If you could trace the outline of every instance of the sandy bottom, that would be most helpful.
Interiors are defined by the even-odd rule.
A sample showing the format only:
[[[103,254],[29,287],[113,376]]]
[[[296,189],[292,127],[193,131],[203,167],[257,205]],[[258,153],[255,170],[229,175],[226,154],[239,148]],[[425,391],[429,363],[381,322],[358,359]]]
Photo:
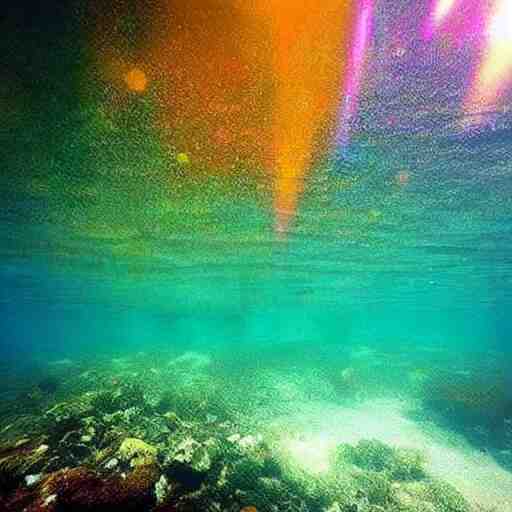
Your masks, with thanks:
[[[407,404],[393,400],[379,400],[367,402],[355,408],[347,408],[336,406],[331,403],[316,401],[299,403],[295,413],[271,419],[270,427],[274,432],[287,433],[282,438],[282,447],[292,459],[306,470],[317,474],[328,470],[332,451],[338,443],[355,443],[363,439],[376,439],[393,446],[421,449],[428,459],[427,469],[432,476],[439,477],[455,486],[473,504],[505,511],[512,511],[512,474],[502,468],[489,456],[469,446],[462,438],[443,431],[431,424],[417,423],[406,416]]]

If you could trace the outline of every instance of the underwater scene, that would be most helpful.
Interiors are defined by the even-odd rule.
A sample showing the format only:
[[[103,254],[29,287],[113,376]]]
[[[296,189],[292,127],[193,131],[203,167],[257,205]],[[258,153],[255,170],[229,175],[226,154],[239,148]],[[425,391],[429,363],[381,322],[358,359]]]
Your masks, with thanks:
[[[1,18],[0,153],[0,512],[512,512],[512,4],[511,0],[63,0],[56,2],[6,2]]]

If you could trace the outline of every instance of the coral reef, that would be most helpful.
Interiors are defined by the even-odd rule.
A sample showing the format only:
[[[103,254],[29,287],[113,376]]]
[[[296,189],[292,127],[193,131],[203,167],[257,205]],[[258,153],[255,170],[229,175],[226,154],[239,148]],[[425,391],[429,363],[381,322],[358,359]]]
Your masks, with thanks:
[[[121,461],[129,462],[130,466],[132,467],[156,464],[158,450],[152,446],[139,439],[131,438],[127,438],[122,443],[117,453],[118,457]]]
[[[422,454],[416,450],[400,448],[392,448],[377,440],[364,440],[359,442],[356,446],[343,445],[338,448],[338,456],[363,469],[378,472],[387,472],[392,480],[417,480],[425,477],[425,460]]]
[[[57,397],[50,393],[44,410],[28,438],[24,436],[24,423],[11,422],[0,447],[0,509],[6,512],[131,512],[419,512],[474,512],[464,498],[452,487],[428,476],[423,455],[418,451],[393,447],[372,439],[363,440],[355,445],[341,444],[333,451],[331,468],[322,475],[312,475],[291,462],[275,445],[276,437],[260,433],[250,414],[239,415],[240,402],[230,402],[218,391],[223,388],[213,373],[211,360],[194,354],[176,358],[163,367],[145,366],[143,357],[106,364],[67,378]],[[276,374],[268,374],[261,392],[302,398],[302,381],[286,384],[276,380]],[[191,377],[186,373],[192,368],[198,374]]]

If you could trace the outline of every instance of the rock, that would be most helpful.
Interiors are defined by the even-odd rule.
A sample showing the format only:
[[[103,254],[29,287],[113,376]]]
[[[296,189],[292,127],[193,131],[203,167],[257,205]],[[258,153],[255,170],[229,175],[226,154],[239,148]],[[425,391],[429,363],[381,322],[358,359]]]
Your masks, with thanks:
[[[344,445],[339,446],[337,452],[337,460],[341,462],[343,460],[366,470],[378,472],[385,472],[393,480],[419,480],[425,477],[425,472],[424,467],[425,461],[424,457],[419,451],[410,449],[400,448],[394,448],[376,440],[362,440],[356,446]]]
[[[34,485],[40,481],[42,477],[42,474],[38,473],[40,474],[26,475],[25,478],[25,484],[30,487]]]
[[[119,462],[117,458],[112,458],[114,459],[110,459],[109,461],[105,463],[104,467],[108,470],[112,470],[116,468],[118,466]]]
[[[164,503],[172,495],[173,487],[164,474],[162,475],[155,485],[155,492],[156,500],[158,505]]]
[[[182,423],[178,416],[173,412],[168,412],[163,415],[166,420],[167,425],[171,430],[175,430],[179,428],[182,424]]]
[[[7,493],[13,490],[22,484],[27,474],[36,474],[41,471],[45,463],[46,449],[41,450],[41,448],[33,449],[26,443],[19,445],[11,446],[0,448],[0,493],[4,492]]]
[[[209,470],[211,466],[211,459],[209,455],[207,447],[202,445],[189,436],[177,446],[173,458],[176,461],[190,466],[194,470],[200,472],[205,472]]]
[[[133,438],[126,438],[122,443],[118,451],[118,456],[121,461],[128,462],[132,468],[137,466],[152,465],[156,464],[158,450],[152,446],[139,439]]]
[[[41,490],[41,505],[51,499],[55,506],[55,510],[61,512],[94,511],[123,512],[135,512],[141,510],[150,510],[156,503],[154,491],[155,484],[158,478],[158,472],[155,466],[138,466],[124,478],[116,476],[104,479],[94,472],[81,467],[59,471],[49,476],[44,483]],[[41,510],[39,507],[34,510]]]

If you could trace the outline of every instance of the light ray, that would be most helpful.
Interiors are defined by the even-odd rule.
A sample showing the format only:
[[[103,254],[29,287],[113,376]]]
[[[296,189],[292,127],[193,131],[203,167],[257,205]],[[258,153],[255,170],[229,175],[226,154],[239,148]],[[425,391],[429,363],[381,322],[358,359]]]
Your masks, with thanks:
[[[346,148],[349,142],[350,134],[350,122],[357,110],[365,60],[372,29],[373,5],[373,0],[361,0],[361,4],[356,29],[354,41],[352,47],[349,66],[347,70],[347,76],[345,90],[345,94],[343,99],[337,137],[337,143],[339,147]]]
[[[508,0],[497,0],[493,11],[489,19],[487,34],[487,47],[471,88],[464,103],[464,110],[466,114],[482,113],[490,109],[495,109],[503,94],[512,83],[512,2]],[[484,120],[483,116],[473,116],[472,124],[479,124]]]

